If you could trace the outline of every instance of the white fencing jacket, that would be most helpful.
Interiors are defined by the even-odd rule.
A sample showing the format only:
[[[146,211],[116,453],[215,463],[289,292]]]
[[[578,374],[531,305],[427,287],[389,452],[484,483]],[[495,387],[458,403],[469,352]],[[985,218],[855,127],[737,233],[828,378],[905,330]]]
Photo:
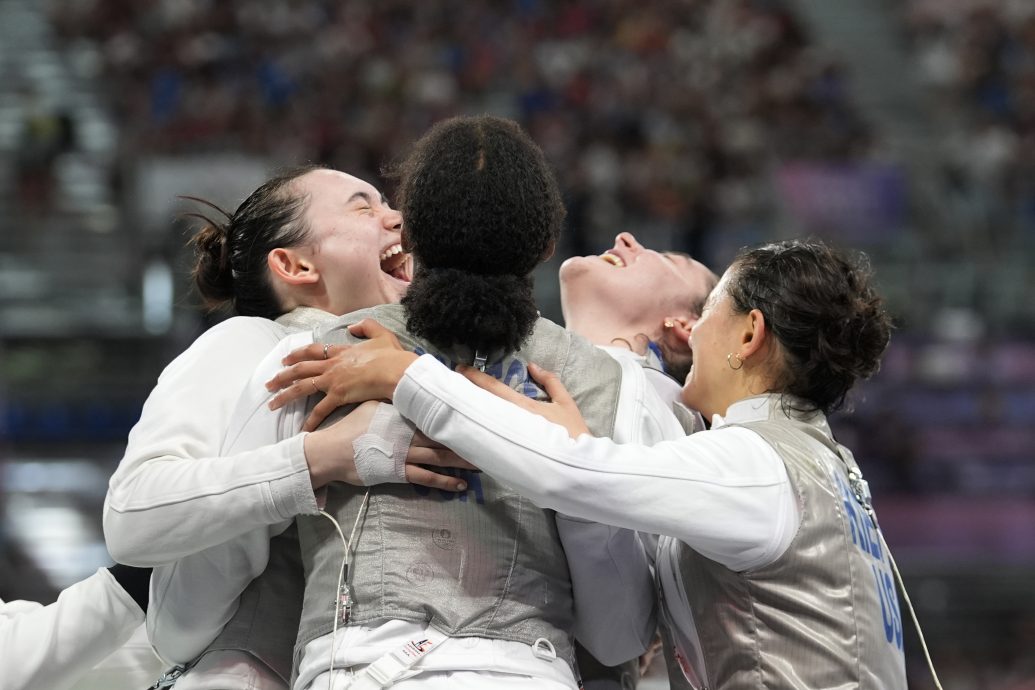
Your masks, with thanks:
[[[57,601],[47,606],[25,601],[0,602],[0,690],[139,690],[157,679],[161,664],[142,635],[144,615],[139,606],[106,569],[102,570],[62,591]]]
[[[298,432],[305,413],[301,403],[272,413],[266,407],[269,396],[261,384],[279,370],[282,355],[311,341],[308,331],[288,338],[255,370],[278,336],[270,321],[239,317],[212,328],[165,370],[130,438],[129,450],[111,482],[105,508],[105,532],[111,553],[123,563],[158,566],[182,559],[173,567],[155,569],[147,627],[156,648],[168,661],[188,661],[204,650],[235,610],[237,597],[250,580],[264,568],[269,536],[283,529],[292,516],[317,511]],[[679,433],[674,417],[645,382],[639,365],[631,360],[623,365],[624,378],[618,427],[628,440],[648,443]],[[583,593],[595,588],[613,607],[583,605],[583,613],[614,612],[615,592],[606,590],[604,571],[613,572],[623,595],[616,600],[642,611],[653,603],[636,564],[613,558],[602,564],[589,555],[572,560],[574,582],[582,571],[592,584],[580,585]],[[381,640],[374,646],[356,638],[347,648],[366,651],[363,659],[339,658],[337,665],[364,663],[399,646],[410,630],[382,641],[373,630],[356,629],[348,634]],[[242,415],[268,415],[268,423],[248,427],[261,430],[257,437],[239,438],[233,453],[223,458],[227,430],[239,424]],[[454,649],[455,653],[437,652],[426,659],[425,668],[437,662],[447,668],[466,668],[483,653],[476,649]],[[607,554],[599,548],[600,529],[607,530],[606,538],[629,540],[628,533],[579,522],[577,528],[594,547],[586,553]],[[214,380],[222,390],[245,390],[238,406],[230,395],[212,393]],[[579,628],[596,632],[607,628],[587,617]],[[218,548],[187,559],[188,554],[221,544]],[[573,537],[565,548],[575,548],[578,537]],[[632,580],[637,581],[638,595],[632,594]]]

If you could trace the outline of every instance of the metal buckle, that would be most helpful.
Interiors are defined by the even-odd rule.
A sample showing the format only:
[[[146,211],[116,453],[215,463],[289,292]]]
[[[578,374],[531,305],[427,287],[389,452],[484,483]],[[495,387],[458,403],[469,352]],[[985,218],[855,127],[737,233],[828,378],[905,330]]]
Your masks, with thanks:
[[[189,669],[189,665],[178,664],[164,673],[148,690],[163,690],[161,689],[172,687],[181,676]]]
[[[865,480],[860,472],[854,469],[849,469],[847,474],[849,483],[854,496],[862,507],[864,511],[871,519],[876,527],[876,523],[875,514],[872,505],[872,498],[867,481]]]

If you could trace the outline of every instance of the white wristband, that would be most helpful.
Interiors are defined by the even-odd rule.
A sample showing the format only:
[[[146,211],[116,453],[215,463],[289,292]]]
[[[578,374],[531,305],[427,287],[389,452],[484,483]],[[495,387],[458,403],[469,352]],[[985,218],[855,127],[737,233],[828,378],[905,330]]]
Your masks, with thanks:
[[[380,403],[365,434],[360,436],[353,441],[354,460],[357,473],[363,485],[368,486],[383,483],[406,483],[405,462],[411,441],[415,431],[415,426],[399,414],[391,404]]]

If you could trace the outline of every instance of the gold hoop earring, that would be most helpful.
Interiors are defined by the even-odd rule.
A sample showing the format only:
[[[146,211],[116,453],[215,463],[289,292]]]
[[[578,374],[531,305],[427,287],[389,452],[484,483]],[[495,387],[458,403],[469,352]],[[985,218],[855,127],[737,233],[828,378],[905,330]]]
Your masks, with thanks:
[[[745,363],[739,354],[729,353],[727,356],[727,362],[731,370],[737,371],[741,369]],[[733,366],[732,361],[733,358],[736,358],[739,363],[739,366]]]

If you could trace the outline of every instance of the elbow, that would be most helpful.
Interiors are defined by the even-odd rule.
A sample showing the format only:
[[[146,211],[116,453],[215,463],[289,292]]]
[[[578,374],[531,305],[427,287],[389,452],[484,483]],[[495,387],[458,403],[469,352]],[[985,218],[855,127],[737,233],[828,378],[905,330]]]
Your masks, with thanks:
[[[109,511],[104,515],[103,530],[105,541],[109,554],[116,563],[139,567],[151,567],[164,564],[165,560],[159,559],[152,549],[154,542],[148,538],[143,530],[139,529],[140,525],[136,525],[137,529],[133,529],[132,521],[122,515]]]
[[[163,662],[172,665],[189,663],[201,655],[208,645],[198,643],[196,634],[186,630],[166,630],[159,626],[154,626],[149,619],[147,628],[147,632],[153,651]]]
[[[580,483],[577,478],[561,472],[542,472],[519,478],[514,484],[519,490],[523,489],[526,495],[530,497],[539,507],[554,510],[565,515],[580,519],[585,519],[584,511],[578,509],[578,502],[577,497],[594,495],[593,487]]]

